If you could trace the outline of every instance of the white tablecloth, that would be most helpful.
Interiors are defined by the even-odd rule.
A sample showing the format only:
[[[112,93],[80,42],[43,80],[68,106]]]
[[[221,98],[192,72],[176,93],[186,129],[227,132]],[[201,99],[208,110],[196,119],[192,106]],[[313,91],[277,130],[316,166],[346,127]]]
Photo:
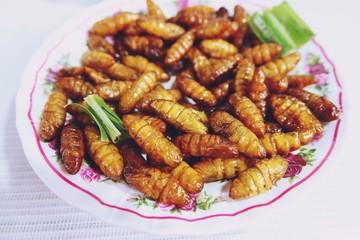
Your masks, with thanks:
[[[195,237],[171,236],[158,236],[127,228],[114,226],[104,222],[93,216],[66,203],[49,190],[32,169],[23,152],[15,125],[15,97],[23,70],[25,69],[32,55],[45,39],[66,20],[99,1],[97,0],[2,0],[0,8],[0,55],[1,103],[0,124],[1,128],[0,145],[0,239],[195,239]],[[359,29],[360,15],[356,1],[352,0],[335,1],[289,0],[290,3],[312,28],[317,34],[317,40],[321,43],[336,66],[344,89],[344,97],[347,114],[346,132],[335,148],[336,154],[329,159],[321,170],[310,179],[305,189],[291,192],[282,202],[290,202],[286,207],[277,202],[270,207],[279,208],[276,213],[263,216],[245,227],[239,226],[239,230],[212,236],[204,239],[360,239],[360,186],[359,181],[360,171],[360,162],[358,158],[360,127],[359,99],[360,94],[359,73]]]

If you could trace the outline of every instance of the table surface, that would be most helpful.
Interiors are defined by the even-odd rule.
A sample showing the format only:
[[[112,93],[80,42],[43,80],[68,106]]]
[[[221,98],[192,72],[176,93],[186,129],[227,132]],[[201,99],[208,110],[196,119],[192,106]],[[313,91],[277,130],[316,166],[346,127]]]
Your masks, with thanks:
[[[1,131],[0,142],[0,239],[150,239],[199,239],[203,237],[177,236],[158,236],[132,229],[110,225],[100,220],[91,214],[71,206],[58,197],[43,183],[30,166],[23,152],[15,124],[15,98],[22,74],[33,54],[46,38],[66,20],[100,1],[96,0],[2,0],[0,11],[0,27],[1,31],[0,46],[1,107],[0,122]],[[336,155],[331,157],[317,174],[309,180],[308,188],[297,195],[296,191],[292,192],[291,203],[286,206],[281,206],[275,215],[266,215],[249,224],[244,229],[239,225],[239,230],[211,236],[205,239],[359,239],[360,229],[360,191],[359,176],[360,162],[357,158],[358,138],[360,134],[360,115],[358,106],[359,100],[359,74],[358,57],[360,53],[358,45],[360,41],[357,24],[360,20],[356,0],[333,1],[287,0],[317,34],[317,41],[322,44],[330,58],[335,64],[343,86],[344,105],[348,115],[342,141],[336,145]],[[271,207],[279,207],[278,203]],[[269,0],[263,2],[269,5]]]

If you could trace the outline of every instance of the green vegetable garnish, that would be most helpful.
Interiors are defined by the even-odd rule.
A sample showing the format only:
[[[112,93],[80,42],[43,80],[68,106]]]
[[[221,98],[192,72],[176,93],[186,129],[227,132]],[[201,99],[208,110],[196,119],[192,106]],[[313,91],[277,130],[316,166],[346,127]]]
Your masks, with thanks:
[[[107,104],[106,104],[102,98],[95,94],[91,94],[84,98],[85,104],[86,105],[82,105],[77,103],[68,104],[79,108],[91,117],[94,122],[96,123],[99,128],[101,136],[101,141],[112,141],[114,144],[122,140],[128,139],[129,135],[122,121]]]
[[[300,48],[309,41],[314,38],[315,34],[313,32],[309,27],[291,7],[286,1],[279,5],[261,12],[257,12],[253,14],[250,18],[249,24],[254,32],[257,36],[262,42],[267,43],[276,42],[283,47],[282,55],[283,54],[292,50],[296,50]]]

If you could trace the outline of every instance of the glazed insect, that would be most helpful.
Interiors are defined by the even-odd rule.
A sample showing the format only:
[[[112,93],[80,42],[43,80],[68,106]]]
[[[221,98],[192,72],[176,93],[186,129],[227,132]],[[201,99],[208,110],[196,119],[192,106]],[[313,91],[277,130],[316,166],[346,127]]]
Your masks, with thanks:
[[[287,95],[279,94],[274,94],[269,97],[269,103],[273,111],[273,115],[277,122],[288,131],[309,130],[314,130],[316,135],[320,135],[323,131],[323,127],[321,123],[313,114],[307,106],[302,102],[296,98]]]
[[[169,171],[170,174],[178,180],[180,184],[188,194],[197,194],[201,192],[204,186],[204,182],[200,175],[199,176],[198,172],[193,169],[189,164],[184,161],[182,161],[179,165]]]
[[[99,84],[107,82],[110,82],[111,80],[109,76],[102,72],[89,67],[84,67],[84,75],[86,75],[87,79],[92,82],[92,83],[96,85]]]
[[[191,62],[192,62],[193,68],[196,74],[200,74],[202,69],[209,65],[210,63],[210,62],[206,56],[197,48],[193,47],[188,53],[187,55]],[[187,74],[192,74],[188,70]],[[184,74],[184,72],[181,73]],[[192,77],[191,75],[189,76]]]
[[[205,106],[212,107],[216,105],[217,101],[216,102],[216,98],[212,93],[212,92],[195,80],[190,78],[183,77],[179,74],[176,78],[176,83],[181,92],[185,95],[189,97],[198,103]]]
[[[279,44],[273,43],[263,43],[265,44],[258,45],[252,48],[248,48],[243,51],[243,56],[251,60],[257,65],[261,65],[272,60],[274,60],[275,57],[279,55],[282,50],[282,48]]]
[[[215,97],[217,101],[217,103],[221,102],[229,96],[233,91],[234,81],[231,79],[230,79],[216,85],[212,88],[210,90]]]
[[[222,180],[226,179],[230,179],[236,177],[240,173],[248,168],[248,161],[246,157],[241,155],[235,158],[203,158],[199,161],[195,162],[192,166],[198,173],[202,178],[204,182],[209,182]]]
[[[210,57],[221,58],[229,57],[238,53],[238,49],[232,44],[222,39],[205,39],[207,40],[202,40],[199,46],[199,49],[204,53]]]
[[[165,53],[164,46],[164,42],[161,38],[150,36],[139,36],[135,35],[137,36],[124,36],[126,37],[121,36],[119,37],[123,38],[125,46],[134,52],[144,56],[150,60],[161,60],[163,57]]]
[[[250,60],[246,58],[245,58],[241,60],[240,61],[238,65],[234,83],[235,92],[239,93],[238,94],[246,96],[248,91],[249,85],[254,75],[255,67],[254,63]]]
[[[281,156],[287,156],[289,153],[298,149],[302,146],[308,143],[313,139],[314,135],[314,131],[310,130],[294,132],[289,132],[283,133],[285,132],[266,133],[263,138],[260,139],[262,143],[266,150],[268,156],[280,155]]]
[[[167,127],[166,123],[162,120],[156,117],[148,115],[139,112],[137,113],[132,114],[133,117],[137,117],[139,119],[145,120],[147,123],[156,129],[160,132],[164,134],[166,132],[167,128]]]
[[[118,101],[123,94],[128,90],[130,89],[133,83],[132,81],[110,81],[112,82],[107,82],[99,84],[95,86],[93,92],[102,98],[103,100],[108,101]]]
[[[155,200],[157,200],[165,204],[173,204],[178,207],[182,207],[190,203],[190,196],[186,192],[181,186],[179,182],[172,174],[166,173],[157,168],[148,166],[144,164],[134,163],[130,163],[125,166],[124,177],[127,183],[133,186],[141,192]]]
[[[185,134],[175,137],[173,140],[174,144],[179,147],[180,150],[187,156],[205,157],[218,158],[216,157],[223,158],[228,158],[235,157],[239,155],[239,151],[237,148],[236,144],[232,142],[227,139],[215,134]]]
[[[248,92],[249,97],[255,104],[258,108],[263,116],[264,118],[266,115],[266,111],[267,111],[266,107],[267,103],[266,102],[266,98],[268,97],[269,93],[266,83],[266,77],[263,70],[259,67],[255,69],[253,78],[252,79],[249,85],[249,94]]]
[[[232,182],[229,193],[230,198],[235,199],[242,199],[252,197],[260,194],[271,189],[276,182],[283,177],[286,172],[288,165],[286,159],[279,156],[275,156],[269,159],[265,158],[258,162],[252,167],[249,168],[244,171]]]
[[[128,56],[123,57],[122,62],[122,63],[131,68],[142,74],[143,73],[149,72],[151,71],[155,72],[157,76],[157,80],[162,81],[168,81],[170,78],[169,74],[165,72],[162,68],[158,66],[154,63],[149,61],[145,58],[139,55],[135,56],[128,55]]]
[[[174,18],[176,23],[187,28],[206,23],[212,18],[214,13],[215,13],[215,9],[211,7],[202,5],[204,6],[197,6],[187,7],[180,10]]]
[[[150,103],[155,100],[164,100],[176,102],[182,98],[182,95],[180,91],[175,89],[163,89],[165,88],[158,89],[157,90],[156,85],[153,90],[151,92],[147,93],[137,102],[136,107],[137,109],[142,111],[151,112],[151,110]]]
[[[76,100],[81,99],[87,96],[88,95],[93,93],[94,87],[90,82],[87,82],[80,78],[72,77],[62,77],[64,78],[59,78],[55,83],[57,87],[67,94],[71,99]]]
[[[96,22],[92,27],[91,32],[98,34],[102,36],[114,35],[121,31],[127,27],[132,23],[136,21],[140,18],[140,15],[138,14],[127,12],[122,12],[111,17],[105,18]]]
[[[115,54],[115,50],[111,44],[102,36],[97,34],[89,33],[87,41],[88,46],[90,50],[102,52],[106,53],[112,56],[116,55]]]
[[[89,51],[84,52],[81,58],[81,61],[84,66],[91,67],[97,69],[105,69],[111,67],[115,62],[115,61],[114,57],[108,54],[103,52],[97,51],[87,50]]]
[[[289,72],[294,69],[301,58],[301,56],[299,52],[293,52],[295,53],[291,53],[279,58],[277,58],[262,65],[261,67],[263,71],[267,74],[285,74]]]
[[[180,37],[175,43],[173,43],[167,51],[164,60],[165,64],[169,65],[173,65],[182,59],[192,47],[194,43],[195,39],[195,35],[194,31],[188,31]]]
[[[317,118],[321,121],[326,122],[330,122],[335,120],[339,118],[340,111],[339,110],[335,105],[335,104],[325,97],[310,92],[302,89],[287,89],[286,94],[290,95],[295,97],[306,104],[306,105]]]
[[[123,64],[117,62],[105,69],[105,72],[109,75],[116,80],[131,81],[137,80],[139,76],[137,72],[133,69]]]
[[[92,125],[87,125],[84,129],[84,134],[86,142],[86,148],[91,158],[101,170],[103,174],[113,180],[120,180],[124,165],[123,159],[118,150],[116,146],[111,142],[101,140],[99,131],[97,127]]]
[[[158,117],[169,123],[178,129],[188,133],[194,133],[207,134],[208,130],[207,126],[203,123],[201,117],[196,113],[194,109],[184,107],[180,104],[174,102],[163,100],[153,100],[150,105],[151,109],[156,113]]]
[[[272,75],[267,75],[266,78],[266,84],[270,92],[275,93],[281,93],[285,92],[288,88],[288,79],[286,75],[280,74],[276,74]]]
[[[248,27],[249,13],[240,5],[235,5],[234,8],[234,14],[233,18],[235,22],[239,25],[239,32],[244,33],[245,33]]]
[[[297,88],[301,89],[312,84],[315,84],[317,81],[316,77],[309,75],[287,75],[288,81],[288,87],[291,88]]]
[[[63,92],[59,90],[55,90],[49,95],[44,107],[41,117],[39,129],[39,134],[41,138],[45,141],[49,141],[53,139],[60,133],[61,129],[64,126],[66,114],[65,104],[66,106],[68,99],[67,95]]]
[[[254,132],[257,137],[262,137],[265,133],[266,128],[264,119],[260,111],[257,107],[248,97],[235,93],[236,94],[232,94],[229,98],[229,102],[231,105],[234,113],[243,124],[247,127],[253,132]]]
[[[166,164],[171,167],[176,167],[183,159],[181,151],[166,137],[154,127],[152,126],[146,121],[130,114],[128,114],[123,116],[123,121],[128,132],[131,137],[142,149],[149,157],[155,161]]]
[[[212,128],[215,132],[226,137],[231,141],[237,144],[239,152],[251,158],[262,158],[266,156],[266,150],[262,145],[260,141],[253,132],[246,127],[242,122],[235,118],[227,112],[216,111],[210,115],[209,121]]]
[[[176,39],[186,32],[185,31],[181,26],[180,26],[176,24],[162,21],[154,19],[145,19],[147,20],[142,20],[138,22],[138,26],[147,33],[154,36],[161,38],[165,40],[172,40]]]
[[[196,72],[200,83],[205,86],[209,86],[222,80],[227,77],[228,74],[235,68],[238,63],[242,58],[242,55],[238,54],[235,55],[220,59],[210,64],[206,65],[202,68],[201,68]]]
[[[124,113],[128,113],[132,111],[135,107],[138,101],[147,93],[151,91],[154,87],[157,79],[156,78],[156,73],[154,72],[149,72],[142,74],[139,79],[132,84],[131,88],[124,93],[121,97],[119,101],[119,108],[120,112]]]
[[[165,21],[166,19],[166,17],[161,9],[155,2],[151,0],[147,0],[146,2],[147,4],[148,14],[147,14],[150,18],[159,20],[160,21]]]
[[[201,24],[196,27],[196,37],[200,39],[209,39],[218,38],[224,30],[228,29],[231,25],[231,21],[227,19],[221,18],[216,18],[210,20],[206,23]]]
[[[60,139],[60,154],[66,170],[70,174],[75,174],[79,171],[82,164],[85,153],[84,139],[82,130],[74,123],[71,123],[64,126],[61,132]]]

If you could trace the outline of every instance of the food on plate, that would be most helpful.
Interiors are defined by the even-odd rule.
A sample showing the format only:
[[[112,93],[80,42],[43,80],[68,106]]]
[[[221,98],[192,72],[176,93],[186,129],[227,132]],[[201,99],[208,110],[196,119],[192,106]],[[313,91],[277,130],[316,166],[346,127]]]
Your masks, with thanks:
[[[235,200],[252,197],[271,189],[274,184],[284,176],[288,166],[285,158],[323,133],[323,123],[339,119],[340,110],[327,98],[303,89],[319,80],[314,76],[292,72],[302,58],[297,48],[312,36],[307,28],[304,36],[290,29],[279,13],[283,10],[287,20],[297,19],[285,4],[251,16],[241,5],[235,5],[233,11],[224,7],[218,9],[208,6],[192,6],[181,9],[174,15],[168,17],[153,0],[146,0],[147,11],[142,13],[120,12],[96,21],[89,30],[86,42],[87,49],[81,55],[78,66],[65,66],[56,73],[54,84],[55,89],[48,97],[40,119],[39,134],[43,141],[60,140],[60,154],[67,173],[76,174],[85,160],[92,167],[99,168],[106,178],[119,183],[121,179],[148,197],[160,202],[186,208],[205,187],[204,183],[218,181],[230,181],[228,195]],[[281,28],[286,36],[281,37]],[[296,35],[302,39],[292,39]]]
[[[100,133],[98,129],[95,125],[86,125],[84,128],[84,135],[86,143],[86,150],[91,158],[100,169],[104,175],[108,177],[113,180],[120,180],[123,172],[124,165],[124,161],[115,144],[111,142],[101,140]]]
[[[71,124],[66,124],[63,128],[61,132],[60,141],[60,154],[66,170],[70,174],[75,174],[79,171],[82,164],[85,153],[85,148],[83,132],[79,126],[74,123],[69,123]]]
[[[55,90],[49,95],[42,112],[41,117],[39,129],[39,134],[42,139],[46,141],[49,141],[55,138],[60,132],[65,123],[66,111],[65,107],[68,101],[68,97],[64,92],[59,90]]]
[[[265,158],[254,164],[254,166],[247,169],[241,172],[240,176],[238,177],[232,182],[229,193],[230,198],[237,199],[249,198],[250,197],[255,196],[271,189],[274,184],[283,177],[288,167],[288,164],[285,158],[279,156],[275,156],[269,159]]]
[[[228,158],[235,157],[239,155],[239,151],[237,148],[236,144],[232,142],[227,139],[215,134],[196,134],[192,133],[190,134],[186,134],[177,136],[173,140],[174,144],[180,149],[183,154],[188,156],[203,157],[208,157],[217,158],[215,157]]]

